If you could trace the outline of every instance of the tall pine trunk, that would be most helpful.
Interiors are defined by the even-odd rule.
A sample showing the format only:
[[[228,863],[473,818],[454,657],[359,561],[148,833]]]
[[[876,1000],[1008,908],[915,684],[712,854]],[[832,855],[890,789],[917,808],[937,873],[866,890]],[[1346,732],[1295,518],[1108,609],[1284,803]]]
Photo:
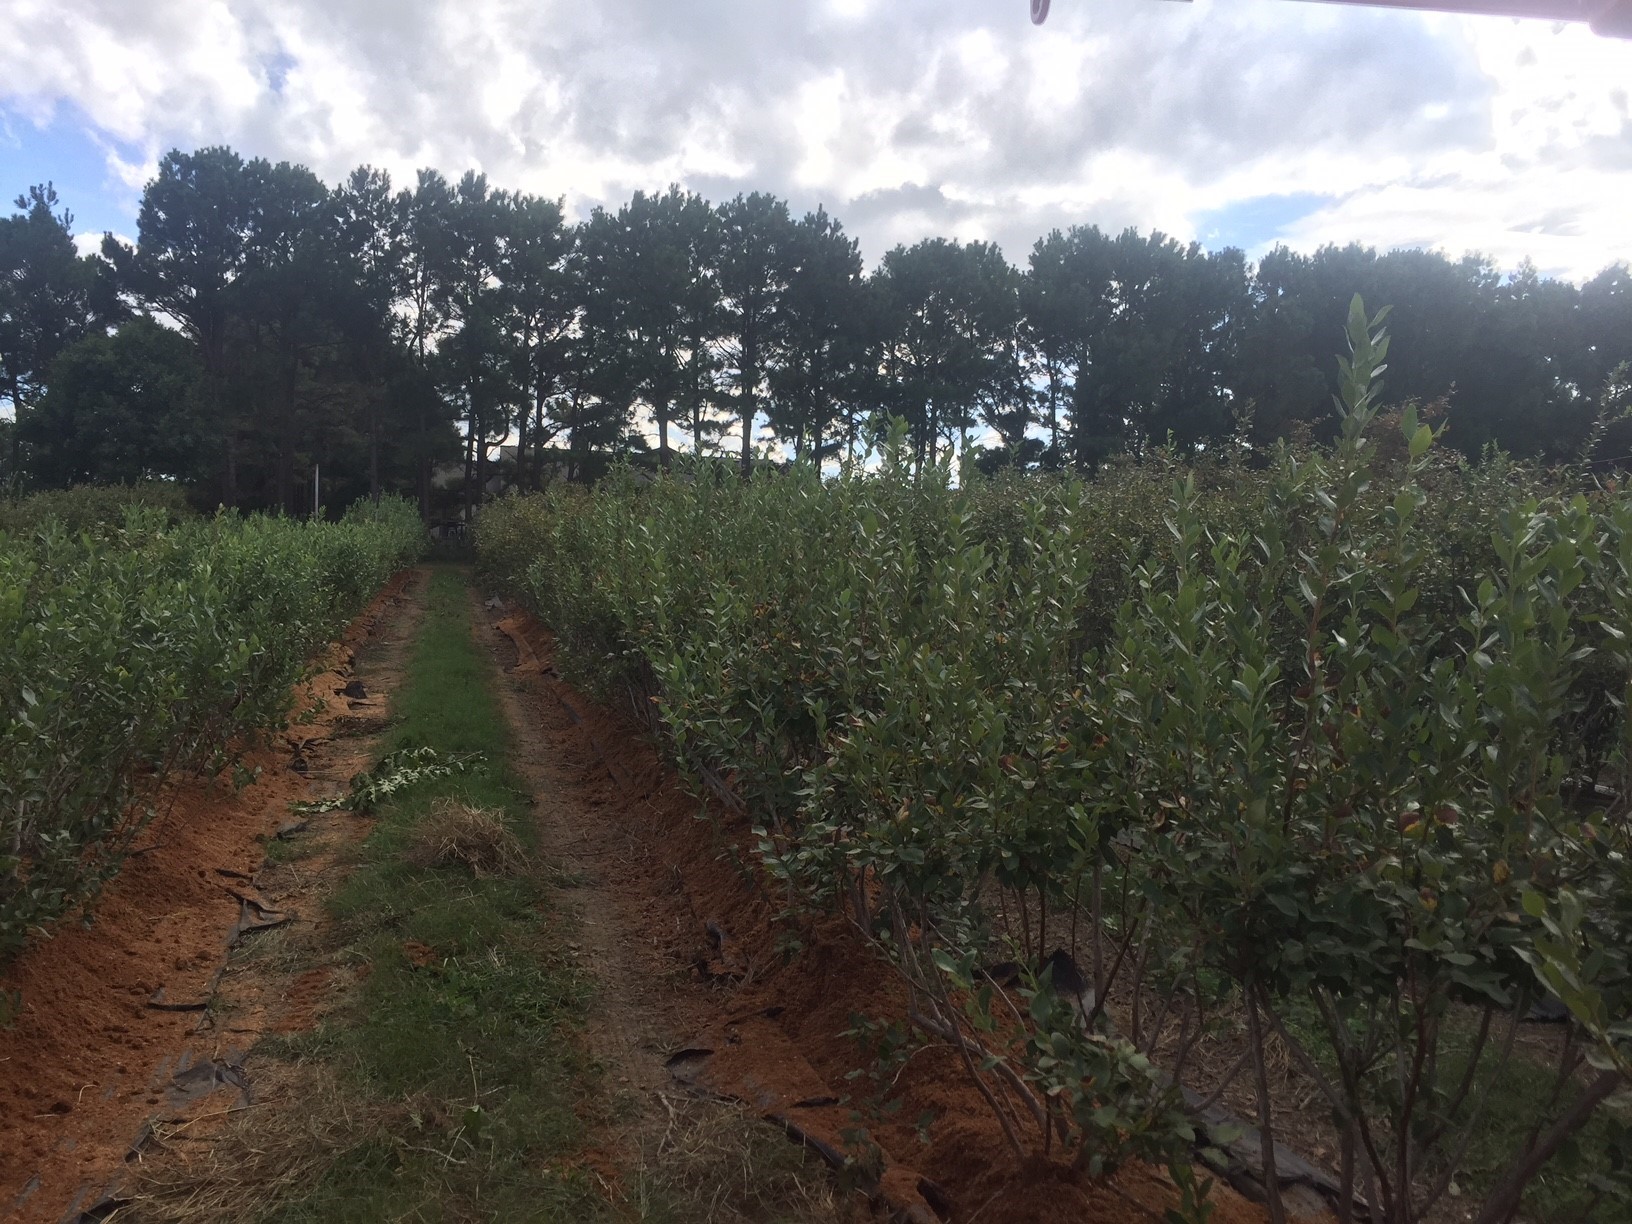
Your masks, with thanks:
[[[369,445],[369,495],[370,501],[377,504],[381,498],[379,466],[379,432],[378,411],[376,407],[371,425]]]
[[[292,363],[285,370],[282,382],[278,423],[277,467],[275,500],[281,514],[292,516],[298,514],[300,507],[296,505],[294,474],[294,463],[297,434],[294,399],[298,373]]]
[[[757,412],[757,393],[759,378],[757,320],[751,316],[746,319],[744,332],[741,376],[742,414],[741,468],[744,476],[749,474],[752,462],[752,439],[753,425]]]
[[[475,410],[473,404],[466,413],[466,434],[464,440],[463,520],[468,526],[472,517],[474,506],[474,494]]]
[[[210,418],[222,424],[224,449],[223,505],[236,510],[239,503],[237,442],[237,415],[229,409],[225,392],[225,356],[224,323],[213,320],[204,324],[201,339],[205,360],[206,400]]]
[[[532,416],[529,406],[524,404],[518,414],[517,428],[518,434],[513,469],[514,486],[517,492],[526,492],[526,476],[528,469],[528,446]],[[501,471],[501,491],[502,489],[502,469]]]
[[[237,439],[234,424],[229,420],[226,424],[225,447],[225,466],[223,496],[223,504],[229,508],[236,508],[238,504]]]

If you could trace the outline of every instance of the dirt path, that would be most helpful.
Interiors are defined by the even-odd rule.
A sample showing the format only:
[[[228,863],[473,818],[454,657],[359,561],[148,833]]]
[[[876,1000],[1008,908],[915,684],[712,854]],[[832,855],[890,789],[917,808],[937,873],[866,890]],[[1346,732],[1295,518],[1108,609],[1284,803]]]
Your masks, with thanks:
[[[584,922],[580,953],[599,985],[600,999],[590,1041],[622,1090],[621,1125],[608,1144],[613,1163],[660,1179],[675,1162],[674,1136],[696,1127],[696,1090],[741,1101],[737,1122],[757,1116],[759,1133],[782,1131],[846,1166],[847,1191],[823,1207],[826,1219],[866,1213],[927,1224],[946,1219],[998,1224],[1094,1219],[1103,1224],[1141,1224],[1172,1204],[1173,1187],[1159,1170],[1130,1165],[1110,1183],[1089,1181],[1047,1163],[1014,1161],[955,1053],[943,1045],[907,1046],[880,1061],[881,1047],[857,1039],[864,1029],[880,1035],[907,1009],[903,986],[843,921],[795,914],[757,863],[757,838],[747,812],[692,796],[628,713],[610,710],[579,693],[556,672],[554,640],[535,621],[502,603],[477,599],[478,634],[505,675],[498,689],[516,738],[516,763],[532,784],[544,852],[562,867],[561,891]],[[1262,1211],[1222,1188],[1214,1194],[1215,1224],[1260,1224]],[[746,1211],[734,1218],[788,1218],[787,1213]],[[730,1140],[742,1148],[753,1140],[739,1132]],[[733,1218],[708,1210],[697,1219]]]
[[[312,937],[337,851],[364,833],[365,823],[343,812],[293,819],[288,804],[342,792],[353,773],[370,763],[418,616],[424,575],[415,572],[392,582],[323,661],[324,668],[296,690],[292,726],[244,763],[260,772],[257,784],[236,792],[228,780],[199,779],[176,786],[123,871],[102,894],[90,925],[65,927],[24,954],[0,982],[23,998],[23,1010],[0,1044],[0,1216],[17,1221],[99,1220],[120,1207],[132,1170],[170,1137],[182,1136],[202,1118],[251,1103],[257,1088],[243,1066],[248,1051],[265,1034],[308,1026],[328,984],[329,972],[296,971],[297,958],[279,954]],[[305,840],[299,861],[279,861],[295,837]]]
[[[538,625],[470,592],[470,634],[497,674],[494,689],[512,736],[508,764],[531,792],[553,936],[546,958],[561,962],[560,940],[593,984],[587,1023],[569,1022],[595,1063],[583,1081],[558,1081],[541,1100],[568,1101],[567,1120],[588,1129],[556,1153],[587,1193],[590,1215],[691,1224],[815,1224],[885,1217],[917,1224],[956,1220],[1140,1224],[1172,1199],[1159,1172],[1129,1167],[1111,1186],[1010,1157],[955,1053],[933,1044],[883,1051],[878,1036],[905,1008],[901,984],[844,922],[793,912],[758,862],[750,815],[691,795],[632,717],[584,698],[554,671],[554,642]],[[308,713],[276,748],[256,758],[263,782],[238,797],[208,786],[177,805],[153,847],[106,897],[96,932],[65,932],[50,948],[84,955],[26,961],[33,1004],[0,1063],[0,1204],[25,1221],[252,1219],[281,1197],[299,1201],[319,1172],[346,1178],[334,1156],[422,1123],[415,1109],[449,1114],[448,1100],[371,1100],[361,1115],[326,1061],[297,1052],[349,1020],[382,979],[369,939],[349,944],[323,907],[357,864],[352,848],[374,824],[343,811],[291,820],[288,801],[334,794],[373,760],[427,603],[423,570],[379,603],[300,698]],[[461,638],[458,592],[439,574],[435,624]],[[1262,1213],[1224,1195],[1214,1224],[1260,1224]],[[442,1212],[443,1169],[433,1161],[424,1209]],[[401,942],[407,976],[436,961]],[[232,931],[223,896],[259,931]],[[406,709],[424,705],[424,676],[414,675]],[[445,720],[458,703],[441,692],[429,703]],[[484,1218],[469,1195],[451,1218]],[[480,742],[501,734],[488,713]],[[153,1001],[187,1003],[184,1013],[152,1007]],[[809,1151],[845,1168],[837,1178]]]
[[[526,619],[507,615],[507,605],[475,595],[478,636],[501,671],[500,700],[516,739],[513,764],[532,784],[543,856],[558,865],[560,902],[582,923],[578,954],[598,985],[587,1039],[606,1073],[613,1100],[599,1145],[605,1149],[609,1197],[631,1216],[727,1224],[743,1221],[826,1222],[879,1218],[871,1208],[884,1203],[872,1174],[835,1178],[824,1160],[843,1159],[837,1132],[855,1118],[792,1047],[770,1034],[763,1015],[782,1006],[761,996],[759,982],[771,967],[767,899],[757,891],[754,874],[732,858],[733,842],[714,825],[631,721],[586,699],[562,681],[553,668],[553,643]],[[739,1054],[744,1077],[729,1084],[688,1083],[668,1069],[671,1057],[729,1043]],[[798,1106],[823,1114],[825,1145]],[[768,1046],[752,1039],[757,1034],[774,1037]]]
[[[684,1115],[695,1126],[697,1102],[678,1091],[664,1063],[713,1013],[709,1000],[699,997],[692,960],[682,953],[690,935],[678,894],[678,870],[659,863],[651,839],[637,836],[642,809],[651,810],[648,787],[609,757],[551,682],[549,670],[497,626],[505,611],[473,589],[475,632],[501,673],[497,692],[515,738],[513,764],[532,786],[541,857],[551,865],[560,901],[576,918],[579,935],[574,951],[597,984],[587,1037],[592,1054],[607,1068],[612,1122],[605,1144],[613,1161],[644,1175],[665,1158],[664,1141]]]

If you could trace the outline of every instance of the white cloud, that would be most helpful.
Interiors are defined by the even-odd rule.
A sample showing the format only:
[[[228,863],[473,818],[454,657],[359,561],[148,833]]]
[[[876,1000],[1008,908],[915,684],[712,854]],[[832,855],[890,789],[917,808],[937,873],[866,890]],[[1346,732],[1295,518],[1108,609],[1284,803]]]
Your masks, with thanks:
[[[1621,201],[1632,197],[1632,41],[1601,40],[1583,28],[1252,0],[1165,5],[1152,0],[1060,0],[1047,27],[1032,28],[1020,0],[821,0],[815,3],[514,0],[8,0],[9,39],[0,46],[0,105],[36,124],[65,107],[86,118],[107,151],[111,180],[135,185],[167,147],[229,142],[246,154],[305,162],[331,182],[366,161],[407,182],[419,165],[484,170],[495,184],[562,196],[578,211],[675,180],[716,197],[762,188],[787,195],[797,209],[823,203],[862,238],[867,256],[930,234],[994,238],[1018,261],[1047,229],[1085,221],[1196,236],[1201,218],[1261,196],[1313,193],[1333,202],[1271,234],[1299,246],[1345,240],[1483,250],[1509,266],[1528,256],[1544,271],[1580,276],[1632,253]]]
[[[244,25],[221,0],[154,0],[136,6],[111,0],[64,4],[38,0],[10,0],[8,43],[0,47],[6,94],[38,116],[60,101],[77,102],[105,132],[127,142],[155,135],[156,119],[178,135],[204,135],[214,126],[234,127],[255,104],[262,88],[246,50]]]
[[[1346,184],[1342,201],[1296,223],[1287,236],[1297,246],[1354,239],[1380,246],[1417,245],[1442,248],[1454,255],[1474,249],[1509,267],[1528,257],[1543,270],[1581,278],[1615,260],[1632,258],[1632,235],[1626,227],[1623,201],[1632,197],[1632,118],[1628,111],[1628,82],[1632,82],[1632,42],[1599,38],[1582,26],[1551,27],[1542,23],[1445,18],[1436,23],[1444,37],[1463,40],[1482,75],[1492,83],[1488,139],[1471,143],[1446,158],[1395,166],[1370,182]]]

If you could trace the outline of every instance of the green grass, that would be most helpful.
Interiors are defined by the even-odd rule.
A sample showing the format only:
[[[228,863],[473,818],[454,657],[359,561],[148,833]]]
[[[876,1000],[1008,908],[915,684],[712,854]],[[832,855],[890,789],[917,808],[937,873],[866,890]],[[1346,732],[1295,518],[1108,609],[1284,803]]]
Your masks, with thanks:
[[[265,847],[265,863],[269,866],[278,866],[303,861],[316,855],[318,848],[308,837],[297,835],[289,838],[273,838],[267,841]]]
[[[1504,1173],[1510,1158],[1527,1137],[1538,1104],[1553,1093],[1556,1068],[1524,1050],[1518,1050],[1492,1086],[1481,1124],[1474,1134],[1457,1181],[1464,1187],[1483,1193]],[[1599,1200],[1588,1182],[1590,1177],[1610,1172],[1608,1154],[1613,1140],[1610,1112],[1617,1108],[1609,1102],[1584,1126],[1570,1145],[1543,1168],[1525,1192],[1521,1217],[1542,1224],[1575,1224],[1589,1219],[1588,1210],[1597,1207],[1590,1219],[1606,1224],[1631,1219],[1625,1206]],[[1449,1063],[1454,1074],[1466,1067],[1466,1052]],[[1568,1104],[1580,1087],[1579,1083],[1564,1092],[1559,1108]],[[1481,1084],[1490,1077],[1482,1073]]]
[[[461,572],[440,568],[432,578],[426,615],[383,752],[428,745],[441,754],[483,753],[485,759],[467,772],[415,785],[383,809],[347,880],[330,903],[340,931],[339,960],[368,967],[357,991],[315,1031],[267,1048],[281,1057],[327,1063],[352,1098],[392,1119],[388,1126],[363,1126],[297,1199],[273,1205],[266,1218],[282,1221],[519,1219],[576,1220],[604,1217],[609,1209],[589,1176],[573,1166],[595,1117],[580,1117],[578,1103],[600,1099],[598,1079],[576,1040],[586,1006],[587,984],[564,950],[563,916],[551,910],[538,877],[474,879],[465,869],[411,866],[407,859],[416,827],[441,799],[504,812],[515,833],[532,849],[525,788],[508,767],[509,733],[492,689],[492,668],[471,637],[469,598]]]
[[[1483,1105],[1454,1180],[1462,1193],[1439,1211],[1454,1210],[1457,1203],[1478,1203],[1496,1184],[1536,1123],[1537,1109],[1553,1092],[1557,1068],[1537,1051],[1519,1044],[1503,1067],[1496,1066],[1505,1018],[1498,1017],[1468,1098],[1458,1116],[1457,1130],[1464,1126],[1475,1101]],[[1589,1180],[1611,1172],[1610,1152],[1616,1126],[1612,1113],[1625,1123],[1625,1107],[1612,1101],[1603,1106],[1564,1149],[1538,1173],[1525,1190],[1519,1218],[1529,1224],[1632,1224],[1632,1217],[1622,1205],[1600,1199]],[[1439,1082],[1447,1090],[1463,1077],[1476,1035],[1473,1016],[1463,1013],[1450,1016],[1444,1029]],[[1297,999],[1285,1008],[1283,1019],[1334,1082],[1338,1077],[1336,1063],[1312,1005]],[[1548,1122],[1569,1104],[1580,1084],[1565,1089]],[[1393,1073],[1387,1067],[1373,1072],[1373,1082],[1388,1083]],[[1530,1031],[1561,1035],[1562,1031],[1551,1026],[1530,1026]]]

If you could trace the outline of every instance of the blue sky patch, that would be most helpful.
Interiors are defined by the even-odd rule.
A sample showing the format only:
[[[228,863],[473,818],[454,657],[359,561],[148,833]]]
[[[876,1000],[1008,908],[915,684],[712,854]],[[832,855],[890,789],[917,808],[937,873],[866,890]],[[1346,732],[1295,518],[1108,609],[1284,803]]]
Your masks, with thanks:
[[[1336,197],[1315,193],[1302,192],[1261,196],[1235,202],[1220,208],[1199,213],[1195,219],[1197,239],[1207,248],[1215,250],[1225,247],[1237,247],[1254,257],[1273,244],[1291,224],[1334,202]]]
[[[50,121],[42,126],[0,105],[0,212],[10,215],[15,198],[35,184],[52,181],[63,204],[73,213],[75,234],[96,233],[111,229],[126,233],[134,232],[137,195],[109,172],[105,149],[111,145],[132,162],[140,159],[139,151],[103,137],[93,139],[93,128],[72,108],[59,106]]]
[[[270,88],[274,95],[282,97],[288,75],[298,62],[294,56],[280,48],[277,52],[266,58],[262,64]]]

